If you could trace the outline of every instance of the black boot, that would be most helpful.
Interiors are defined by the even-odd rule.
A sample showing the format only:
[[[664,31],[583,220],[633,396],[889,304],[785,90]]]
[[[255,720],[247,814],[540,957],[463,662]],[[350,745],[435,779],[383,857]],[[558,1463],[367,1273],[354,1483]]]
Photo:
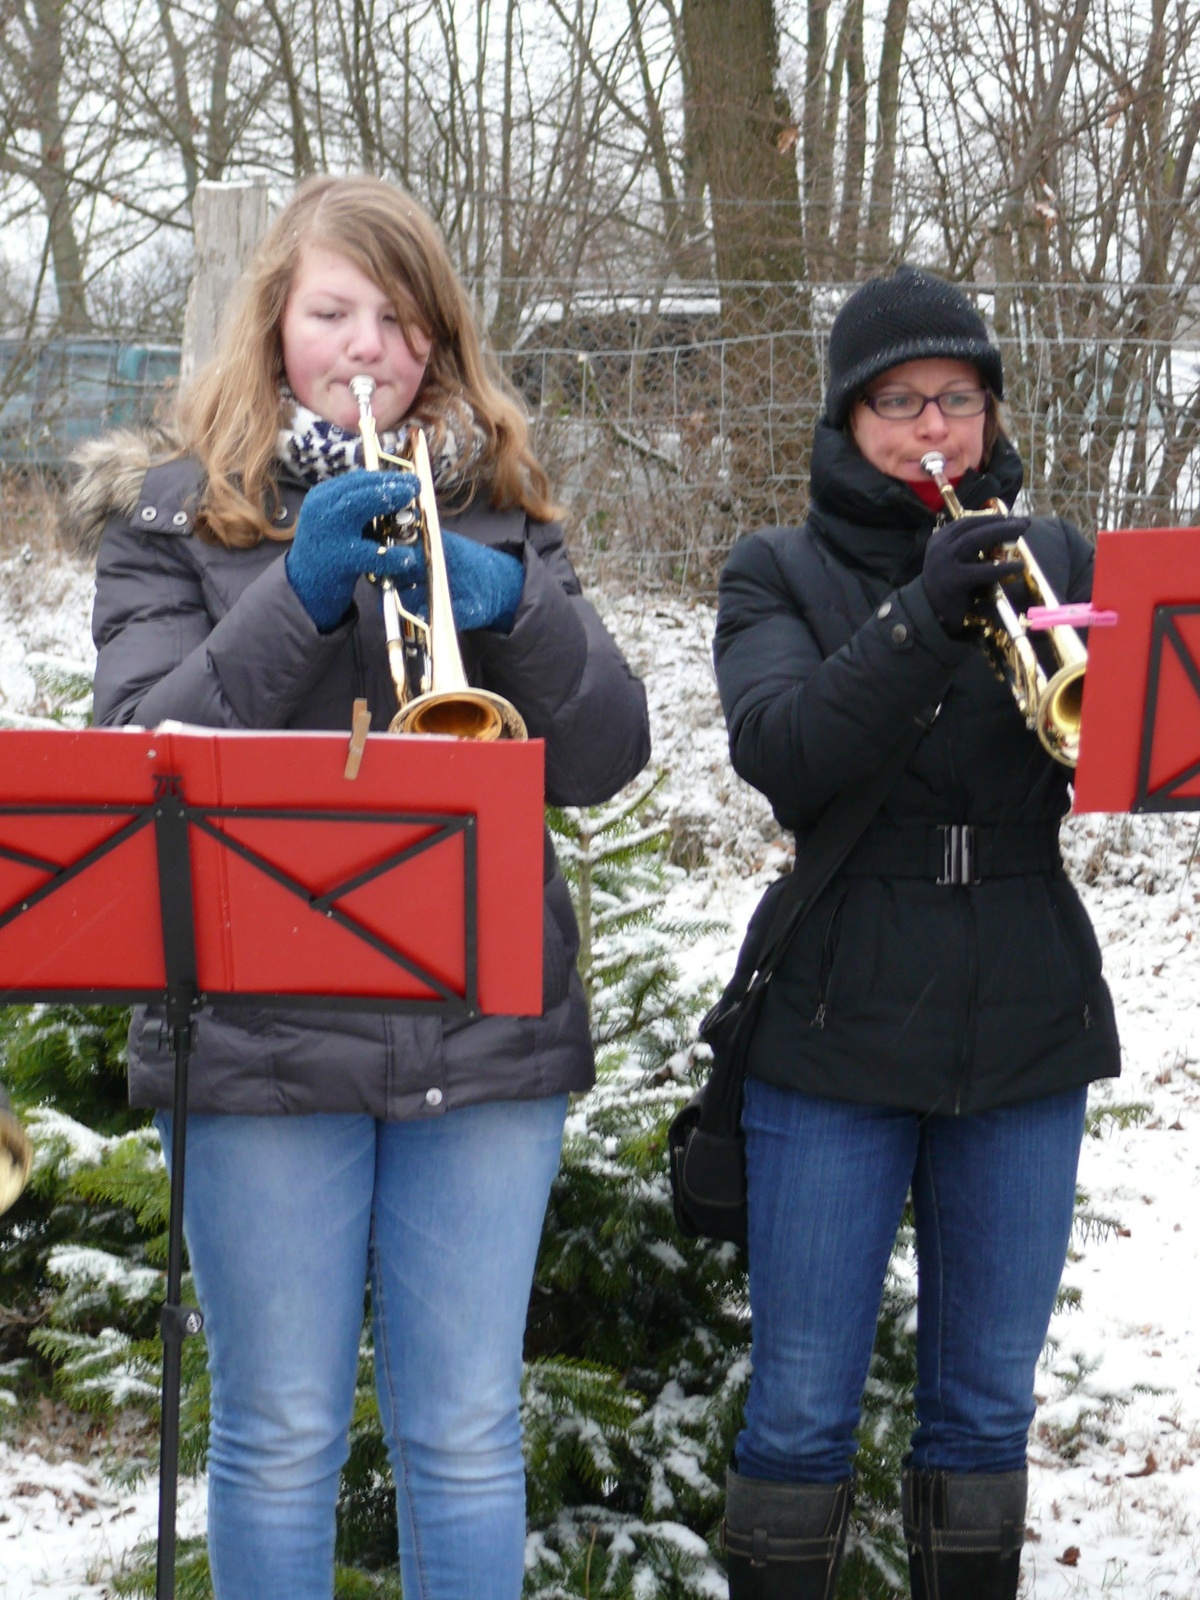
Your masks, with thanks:
[[[833,1484],[777,1483],[745,1477],[728,1470],[723,1542],[727,1557],[730,1600],[832,1600],[843,1549],[851,1501],[850,1480]]]
[[[1027,1486],[1025,1470],[998,1474],[959,1474],[940,1471],[923,1472],[906,1469],[902,1474],[903,1517],[908,1553],[913,1600],[1015,1600],[1018,1586]]]

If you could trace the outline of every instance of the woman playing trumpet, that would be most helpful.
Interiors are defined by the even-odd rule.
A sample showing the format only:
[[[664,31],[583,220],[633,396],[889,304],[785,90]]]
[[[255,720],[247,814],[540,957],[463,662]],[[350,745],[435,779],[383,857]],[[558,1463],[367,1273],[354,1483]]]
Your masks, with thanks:
[[[436,1018],[296,1009],[200,1013],[192,1055],[185,1230],[208,1340],[212,1387],[208,1542],[218,1600],[330,1600],[337,1493],[355,1389],[365,1286],[370,1279],[381,1414],[397,1487],[402,1587],[411,1600],[517,1600],[524,1570],[524,1483],[518,1412],[523,1329],[542,1217],[558,1159],[568,1092],[587,1088],[593,1076],[588,1021],[574,962],[578,939],[565,883],[546,850],[543,1015],[447,1024]],[[128,438],[91,459],[76,501],[103,521],[94,616],[97,722],[154,724],[167,717],[221,728],[348,729],[355,697],[368,699],[375,728],[386,729],[395,709],[376,576],[389,578],[410,616],[422,612],[427,575],[421,547],[363,536],[375,518],[408,514],[419,491],[412,473],[364,470],[354,378],[366,378],[381,448],[403,460],[415,425],[427,435],[437,499],[454,530],[443,535],[453,610],[468,678],[511,704],[545,746],[547,799],[555,803],[598,803],[633,778],[649,756],[645,697],[576,581],[519,406],[484,355],[466,296],[432,221],[410,197],[376,178],[317,178],[304,184],[260,245],[216,356],[183,396],[181,453],[154,463]],[[169,1152],[172,1060],[160,1016],[136,1012],[128,1046],[132,1103],[152,1108]]]
[[[912,1193],[918,1248],[917,1425],[903,1476],[903,1512],[913,1593],[920,1600],[1011,1600],[1018,1588],[1034,1378],[1068,1245],[1088,1081],[1118,1073],[1118,1040],[1095,937],[1060,861],[1057,829],[1068,804],[1067,772],[1041,744],[976,644],[968,618],[1014,566],[993,553],[1023,535],[1058,597],[1081,602],[1090,592],[1092,548],[1058,518],[943,517],[943,496],[923,461],[932,454],[967,511],[1016,498],[1023,469],[1001,421],[1002,358],[965,294],[931,274],[906,267],[862,285],[845,304],[832,327],[825,409],[813,446],[810,514],[804,528],[770,529],[739,542],[722,573],[714,657],[735,768],[769,798],[782,825],[804,837],[828,803],[881,768],[918,717],[930,725],[871,825],[800,926],[769,985],[752,1044],[745,1096],[753,1375],[726,1506],[732,1600],[827,1600],[833,1592],[851,1498],[851,1461],[885,1271],[907,1195]]]

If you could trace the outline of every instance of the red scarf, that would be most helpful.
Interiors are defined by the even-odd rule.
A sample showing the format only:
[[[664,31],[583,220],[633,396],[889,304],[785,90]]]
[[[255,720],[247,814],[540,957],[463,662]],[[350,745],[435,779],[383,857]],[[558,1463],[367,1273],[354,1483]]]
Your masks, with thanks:
[[[916,481],[905,480],[907,486],[927,508],[936,513],[944,511],[946,507],[939,488],[931,477]],[[963,479],[961,478],[949,480],[955,489]]]

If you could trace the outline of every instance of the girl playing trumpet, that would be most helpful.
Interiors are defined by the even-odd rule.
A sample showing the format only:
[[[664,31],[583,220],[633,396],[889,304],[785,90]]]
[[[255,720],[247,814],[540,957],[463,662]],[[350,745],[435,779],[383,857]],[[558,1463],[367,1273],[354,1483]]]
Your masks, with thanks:
[[[208,1544],[218,1600],[329,1600],[333,1581],[335,1507],[356,1379],[365,1285],[370,1282],[380,1409],[397,1488],[402,1586],[411,1600],[517,1600],[523,1574],[524,1483],[518,1412],[523,1330],[542,1218],[558,1157],[568,1094],[591,1084],[592,1058],[584,997],[574,966],[578,940],[566,884],[546,850],[543,1014],[443,1024],[438,1018],[296,1009],[200,1013],[192,1056],[185,1231],[208,1340],[212,1386]],[[365,472],[352,377],[367,376],[381,447],[401,458],[414,425],[428,436],[456,625],[469,680],[509,700],[545,747],[547,800],[561,805],[601,802],[633,777],[649,756],[645,694],[579,589],[520,407],[483,350],[466,295],[433,223],[410,196],[375,178],[314,178],[302,186],[260,245],[216,355],[183,395],[180,453],[155,462],[129,437],[91,453],[76,500],[79,515],[102,524],[94,617],[97,723],[154,725],[166,717],[219,728],[348,729],[355,697],[369,700],[375,727],[386,729],[394,705],[376,577],[387,576],[417,612],[426,576],[421,549],[362,536],[373,519],[409,509],[419,486],[408,472]],[[150,1108],[169,1152],[172,1059],[160,1016],[136,1011],[128,1044],[132,1103]]]

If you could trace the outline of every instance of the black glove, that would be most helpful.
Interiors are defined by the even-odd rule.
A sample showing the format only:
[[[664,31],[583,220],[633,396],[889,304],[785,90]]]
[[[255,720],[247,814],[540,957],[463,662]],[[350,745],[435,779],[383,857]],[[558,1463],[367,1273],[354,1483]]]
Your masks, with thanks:
[[[1022,571],[1020,560],[992,559],[996,548],[1026,536],[1030,519],[998,516],[960,518],[934,531],[926,548],[921,577],[930,605],[946,632],[952,637],[963,637],[965,622],[981,594],[997,581]]]

